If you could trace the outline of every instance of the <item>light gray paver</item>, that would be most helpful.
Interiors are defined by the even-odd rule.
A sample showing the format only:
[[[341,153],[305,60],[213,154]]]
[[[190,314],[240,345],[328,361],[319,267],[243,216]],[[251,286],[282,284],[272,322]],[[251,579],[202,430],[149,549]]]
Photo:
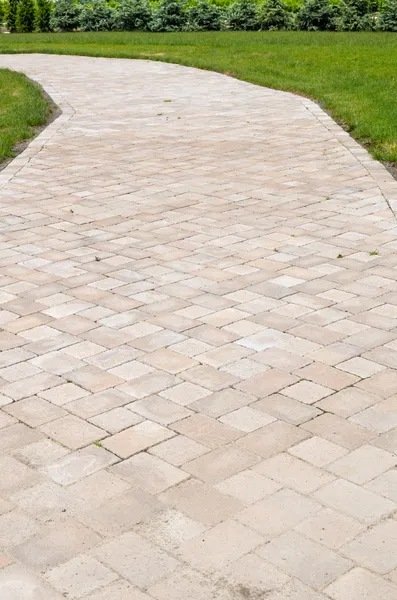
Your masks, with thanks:
[[[262,600],[390,600],[397,598],[396,510],[397,506],[397,254],[397,181],[310,99],[255,86],[222,75],[156,62],[63,56],[0,55],[0,66],[22,71],[40,83],[63,111],[0,175],[0,600],[78,600]]]

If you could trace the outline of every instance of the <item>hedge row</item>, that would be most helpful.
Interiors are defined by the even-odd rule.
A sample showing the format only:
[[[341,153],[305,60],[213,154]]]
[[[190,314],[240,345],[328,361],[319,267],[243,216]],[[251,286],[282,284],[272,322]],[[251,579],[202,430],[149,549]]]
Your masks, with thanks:
[[[155,3],[148,0],[122,0],[118,2],[102,0],[55,0],[8,0],[3,6],[0,0],[0,21],[5,18],[7,27],[10,32],[55,31],[81,31],[141,30],[165,32],[180,31],[236,30],[288,30],[369,31],[373,30],[388,31],[397,31],[397,0],[359,0],[304,0],[300,6],[297,0],[265,0],[259,4],[253,0],[235,0],[226,6],[227,0],[159,0]]]

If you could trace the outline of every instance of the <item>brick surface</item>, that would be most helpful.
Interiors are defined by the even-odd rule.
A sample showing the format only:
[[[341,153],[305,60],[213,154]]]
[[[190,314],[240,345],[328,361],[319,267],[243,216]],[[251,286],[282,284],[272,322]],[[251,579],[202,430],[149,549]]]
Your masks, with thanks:
[[[157,62],[46,55],[0,55],[0,66],[21,70],[44,87],[62,112],[29,146],[0,172],[0,598],[6,600],[57,600],[63,597],[92,600],[234,600],[265,598],[272,600],[394,600],[397,596],[396,520],[397,496],[397,355],[396,232],[397,182],[311,100],[249,84],[218,74]]]

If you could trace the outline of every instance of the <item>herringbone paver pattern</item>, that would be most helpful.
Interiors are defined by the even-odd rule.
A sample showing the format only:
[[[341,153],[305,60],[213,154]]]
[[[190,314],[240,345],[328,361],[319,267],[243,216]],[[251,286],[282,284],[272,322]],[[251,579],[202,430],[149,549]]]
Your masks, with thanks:
[[[77,57],[0,56],[0,66],[22,70],[42,84],[64,113],[0,174],[0,428],[0,600],[311,600],[397,600],[397,590],[397,222],[391,209],[397,206],[397,182],[310,100],[236,81],[223,76],[167,64]]]

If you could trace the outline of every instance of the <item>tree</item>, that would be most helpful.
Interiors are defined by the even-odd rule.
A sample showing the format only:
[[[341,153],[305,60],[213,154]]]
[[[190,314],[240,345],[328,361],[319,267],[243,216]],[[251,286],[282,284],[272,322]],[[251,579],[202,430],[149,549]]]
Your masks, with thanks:
[[[148,30],[152,19],[152,9],[148,0],[121,0],[116,12],[115,23],[116,29],[129,31],[136,30]]]
[[[74,0],[57,0],[53,9],[50,22],[52,29],[63,31],[72,31],[78,27],[79,23],[80,5],[75,4]]]
[[[197,2],[189,7],[187,12],[188,22],[188,29],[195,31],[202,31],[219,30],[221,26],[222,9],[218,6],[206,0],[198,0]]]
[[[51,29],[50,23],[51,15],[51,4],[49,0],[36,0],[36,28],[41,32],[49,32]]]
[[[20,0],[8,0],[8,5],[6,9],[6,23],[8,30],[12,33],[16,31],[16,24],[17,12],[19,1]]]
[[[166,32],[179,31],[184,29],[187,21],[187,17],[184,4],[179,0],[161,0],[154,15],[154,16],[151,26],[152,31],[162,31]]]
[[[258,19],[262,30],[282,30],[289,29],[291,25],[291,17],[286,6],[282,0],[268,0],[262,5],[261,5],[258,11]]]
[[[390,31],[397,32],[397,0],[387,0],[385,4],[382,12],[379,19],[379,28],[384,31]]]
[[[91,4],[84,4],[84,5],[80,13],[80,17],[79,22],[80,26],[83,31],[109,31],[114,29],[114,11],[104,0],[96,0]]]
[[[234,30],[254,30],[259,28],[259,25],[256,12],[256,3],[251,0],[237,0],[228,7],[226,18],[227,28]]]
[[[334,30],[336,26],[335,22],[340,12],[337,6],[331,5],[328,0],[305,0],[298,14],[298,25],[299,29],[312,31],[323,30]]]
[[[35,5],[33,0],[21,0],[18,5],[17,11],[16,22],[16,28],[18,32],[25,33],[29,33],[34,31],[35,25]]]

